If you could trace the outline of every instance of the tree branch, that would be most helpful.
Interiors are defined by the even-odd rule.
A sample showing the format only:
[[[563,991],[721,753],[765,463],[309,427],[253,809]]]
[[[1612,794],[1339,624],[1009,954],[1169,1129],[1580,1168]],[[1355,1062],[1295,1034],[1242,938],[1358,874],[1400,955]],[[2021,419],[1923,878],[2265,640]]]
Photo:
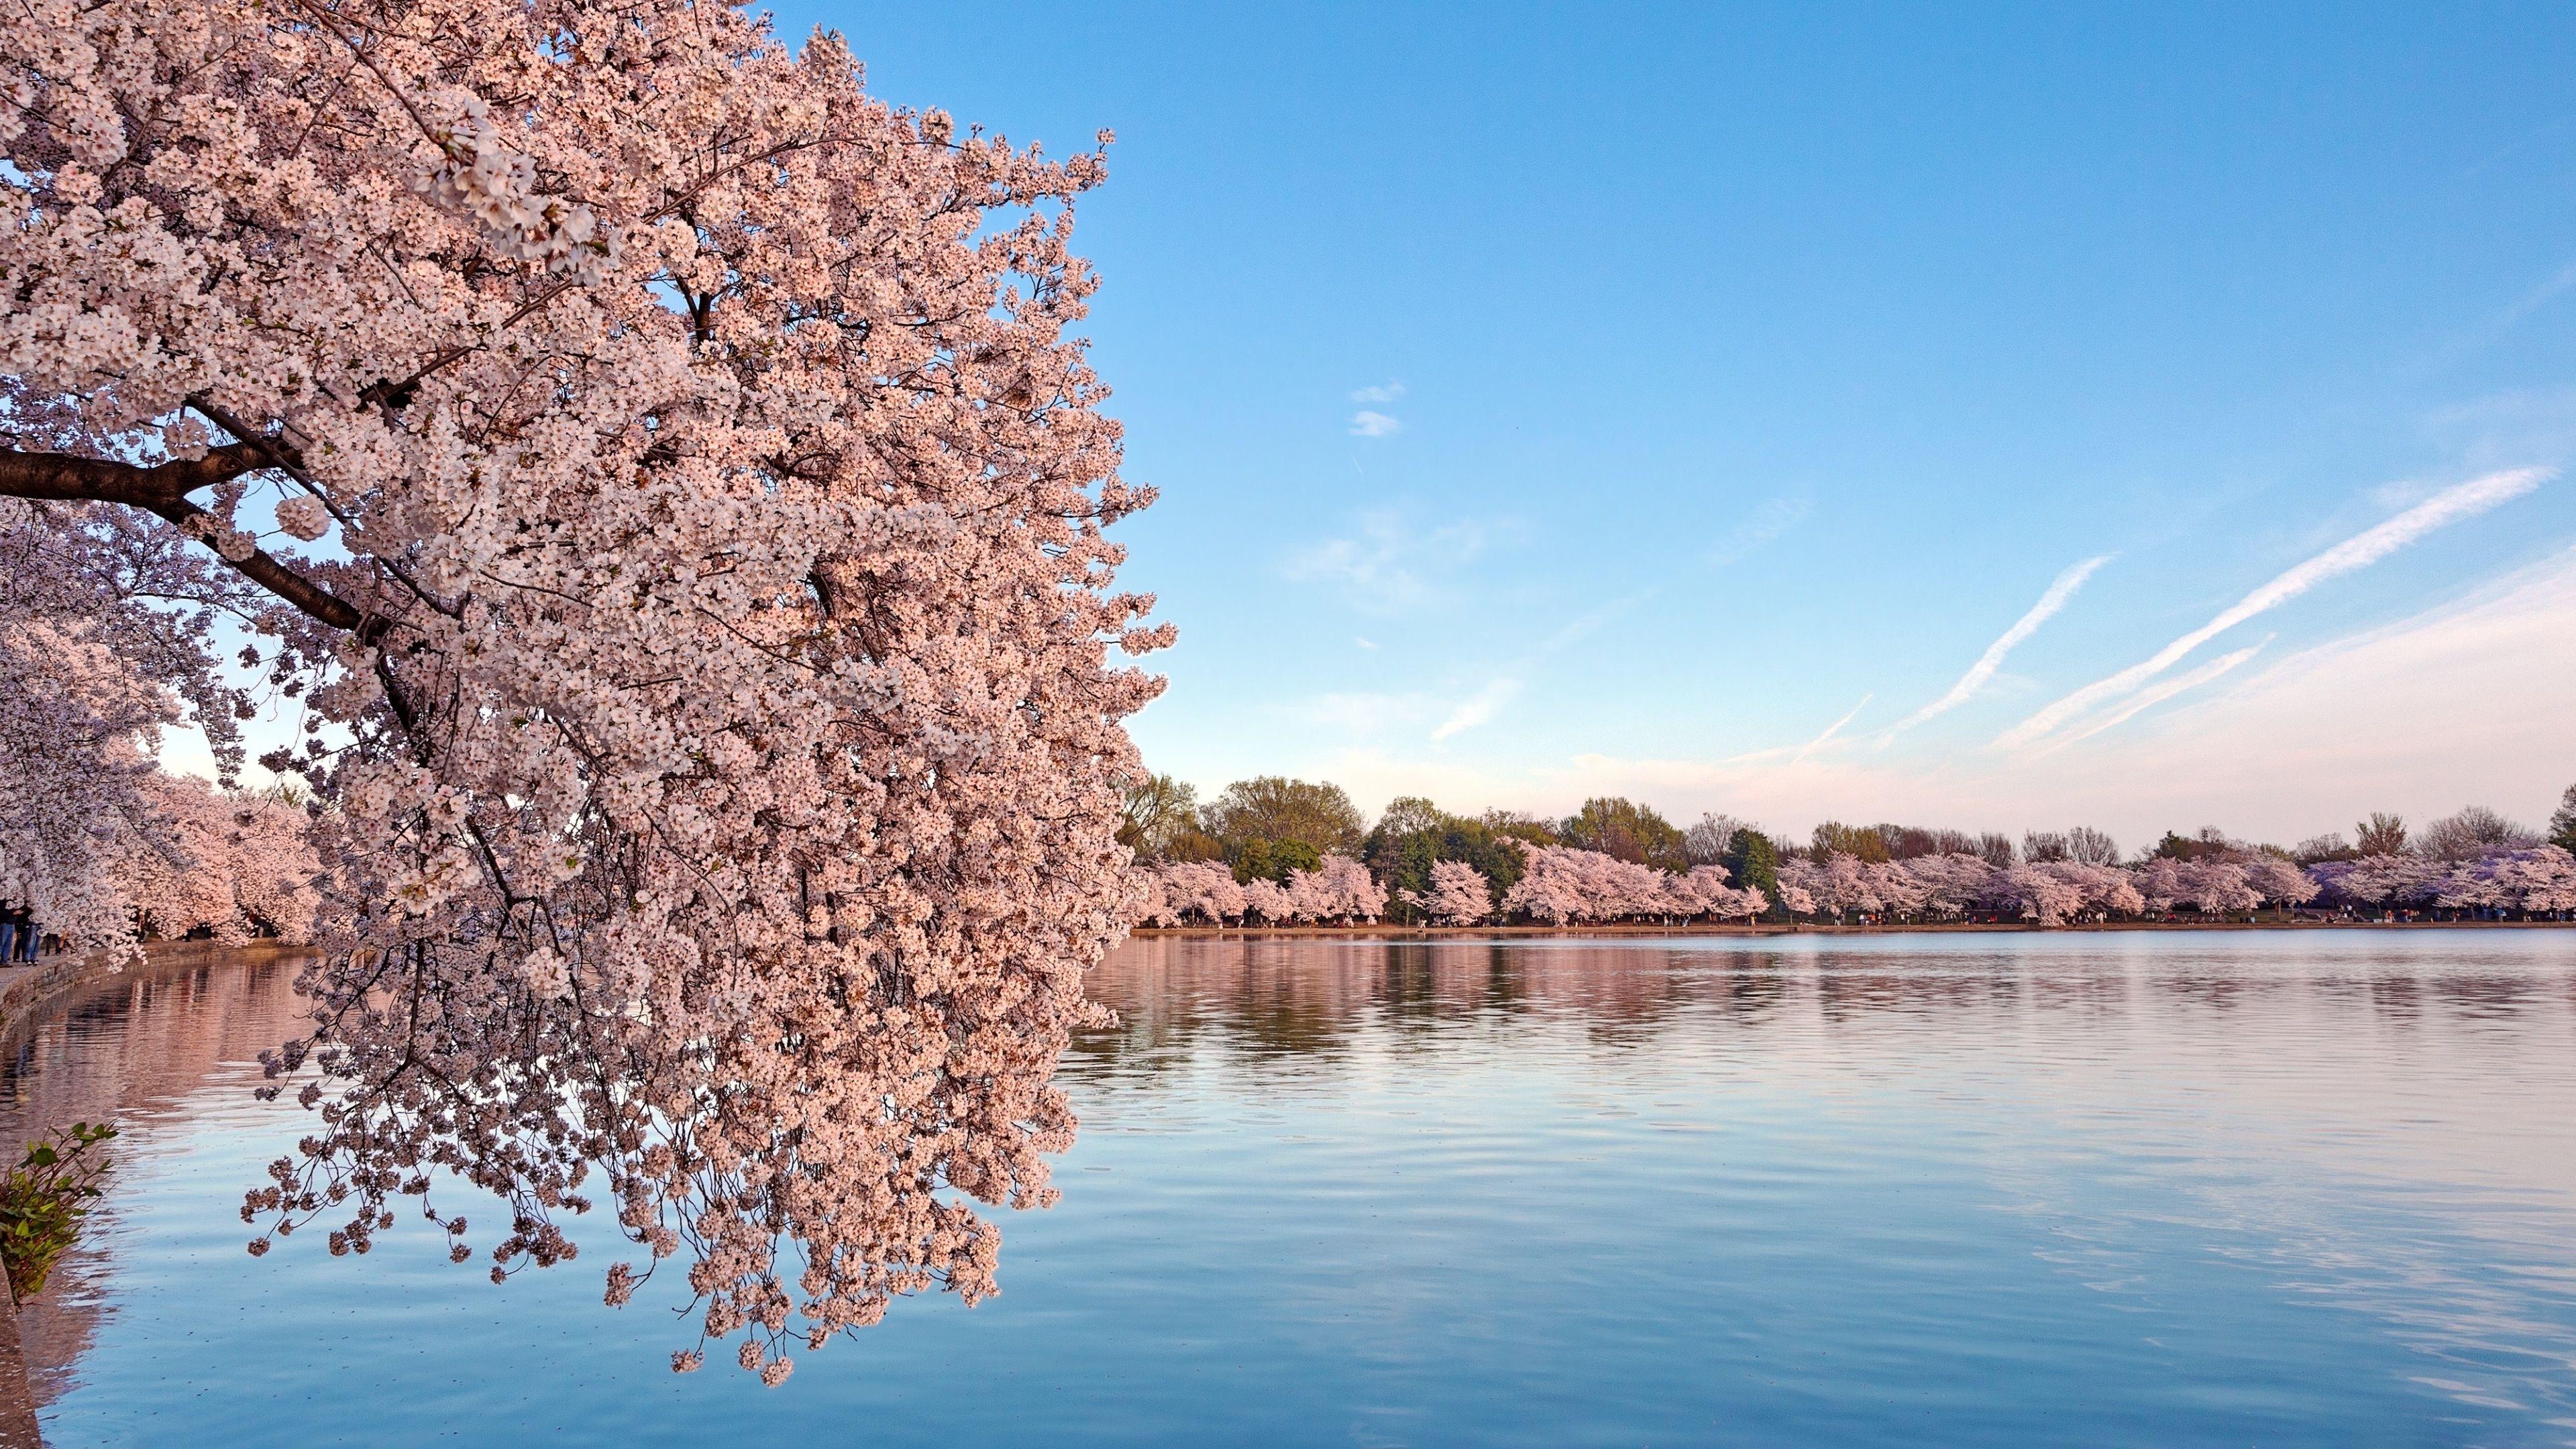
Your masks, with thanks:
[[[265,448],[251,442],[238,442],[210,449],[197,460],[174,460],[150,467],[76,456],[0,450],[0,495],[42,500],[115,502],[159,511],[162,506],[184,500],[185,494],[271,465]]]
[[[151,512],[194,536],[206,537],[221,524],[185,494],[278,464],[276,444],[254,438],[213,448],[197,459],[171,461],[149,467],[71,455],[0,450],[0,495],[47,501],[118,503]],[[296,572],[262,550],[255,549],[247,558],[224,562],[283,601],[324,625],[357,633],[363,642],[374,643],[392,621],[366,612]]]

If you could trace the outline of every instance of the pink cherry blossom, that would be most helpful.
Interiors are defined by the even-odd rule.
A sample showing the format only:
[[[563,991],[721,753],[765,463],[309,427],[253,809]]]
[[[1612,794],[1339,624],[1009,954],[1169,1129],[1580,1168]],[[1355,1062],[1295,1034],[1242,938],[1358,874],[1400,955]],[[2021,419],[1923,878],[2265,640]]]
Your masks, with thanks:
[[[252,668],[317,726],[267,763],[312,782],[321,878],[309,1033],[269,1056],[272,1076],[306,1073],[315,1131],[244,1205],[269,1238],[325,1214],[353,1252],[454,1176],[505,1200],[485,1257],[496,1275],[571,1259],[564,1214],[607,1211],[652,1266],[680,1259],[706,1340],[740,1339],[738,1360],[775,1383],[788,1350],[878,1321],[894,1297],[941,1286],[972,1302],[995,1291],[999,1235],[974,1204],[1042,1205],[1075,1120],[1050,1076],[1085,1003],[1081,978],[1139,911],[1139,883],[1114,837],[1118,787],[1138,769],[1123,723],[1161,684],[1123,659],[1167,644],[1104,531],[1152,498],[1119,478],[1121,438],[1076,334],[1097,280],[1070,248],[1075,204],[1105,173],[1098,153],[1056,158],[872,98],[836,36],[786,47],[756,14],[676,0],[428,0],[400,7],[236,0],[28,0],[0,30],[0,202],[4,547],[79,564],[128,548],[255,632]],[[126,939],[115,870],[155,816],[142,786],[153,733],[185,716],[238,762],[234,704],[191,610],[121,596],[111,567],[0,586],[0,871],[86,942]],[[337,562],[261,545],[252,493],[287,494],[274,516],[288,540],[333,535]]]
[[[1482,923],[1493,913],[1494,906],[1488,878],[1472,865],[1461,861],[1434,861],[1430,871],[1431,889],[1423,905],[1434,921],[1447,925],[1473,925]]]
[[[1220,861],[1165,862],[1155,867],[1159,916],[1154,924],[1178,924],[1191,918],[1208,925],[1221,925],[1241,920],[1247,908],[1246,890]]]

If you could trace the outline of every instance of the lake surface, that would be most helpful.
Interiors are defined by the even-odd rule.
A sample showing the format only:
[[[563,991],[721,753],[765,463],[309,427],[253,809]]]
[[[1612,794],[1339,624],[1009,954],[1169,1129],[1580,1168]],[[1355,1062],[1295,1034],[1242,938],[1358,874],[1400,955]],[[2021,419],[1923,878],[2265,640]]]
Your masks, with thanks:
[[[611,1312],[598,1299],[614,1236],[595,1224],[579,1262],[492,1285],[407,1214],[368,1258],[331,1259],[316,1236],[248,1257],[239,1195],[300,1131],[304,1113],[251,1100],[251,1054],[283,1034],[293,1004],[282,964],[139,971],[81,995],[39,1029],[0,1082],[0,1141],[83,1115],[125,1124],[112,1197],[25,1326],[53,1444],[512,1443],[1581,1445],[2046,1443],[2500,1445],[2576,1443],[2576,931],[2421,930],[1405,943],[1165,940],[1131,942],[1093,978],[1123,1024],[1080,1041],[1063,1071],[1085,1123],[1053,1211],[1003,1213],[1002,1296],[970,1311],[940,1297],[898,1304],[885,1325],[807,1355],[777,1391],[726,1365],[675,1378],[666,1355],[694,1340],[658,1300]]]

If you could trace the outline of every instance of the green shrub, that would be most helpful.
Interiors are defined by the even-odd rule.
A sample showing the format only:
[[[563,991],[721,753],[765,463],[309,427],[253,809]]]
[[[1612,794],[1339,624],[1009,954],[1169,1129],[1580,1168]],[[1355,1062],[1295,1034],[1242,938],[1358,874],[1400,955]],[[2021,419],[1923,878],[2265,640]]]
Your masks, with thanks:
[[[41,1292],[52,1266],[76,1238],[80,1224],[101,1192],[98,1183],[110,1166],[103,1153],[92,1155],[90,1150],[119,1135],[114,1125],[77,1123],[54,1133],[51,1141],[29,1144],[23,1161],[0,1186],[0,1265],[5,1267],[13,1304],[22,1303]]]

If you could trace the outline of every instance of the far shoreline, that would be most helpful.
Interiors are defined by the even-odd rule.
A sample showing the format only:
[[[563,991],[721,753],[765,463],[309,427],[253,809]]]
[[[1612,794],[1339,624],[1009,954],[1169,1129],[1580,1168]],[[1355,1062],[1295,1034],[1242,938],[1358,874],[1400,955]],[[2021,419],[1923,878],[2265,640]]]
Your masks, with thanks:
[[[1746,925],[1701,922],[1676,925],[1625,923],[1595,925],[1411,926],[1374,925],[1221,927],[1201,926],[1131,928],[1128,938],[1209,939],[1295,938],[1425,940],[1507,937],[1596,937],[1603,936],[1745,938],[1800,936],[1943,934],[2066,934],[2175,931],[2226,931],[2576,929],[2576,921],[2529,920],[2375,921],[2351,919],[2287,919],[2250,921],[2126,921],[2051,925],[2004,922],[1887,924],[1761,923]]]

